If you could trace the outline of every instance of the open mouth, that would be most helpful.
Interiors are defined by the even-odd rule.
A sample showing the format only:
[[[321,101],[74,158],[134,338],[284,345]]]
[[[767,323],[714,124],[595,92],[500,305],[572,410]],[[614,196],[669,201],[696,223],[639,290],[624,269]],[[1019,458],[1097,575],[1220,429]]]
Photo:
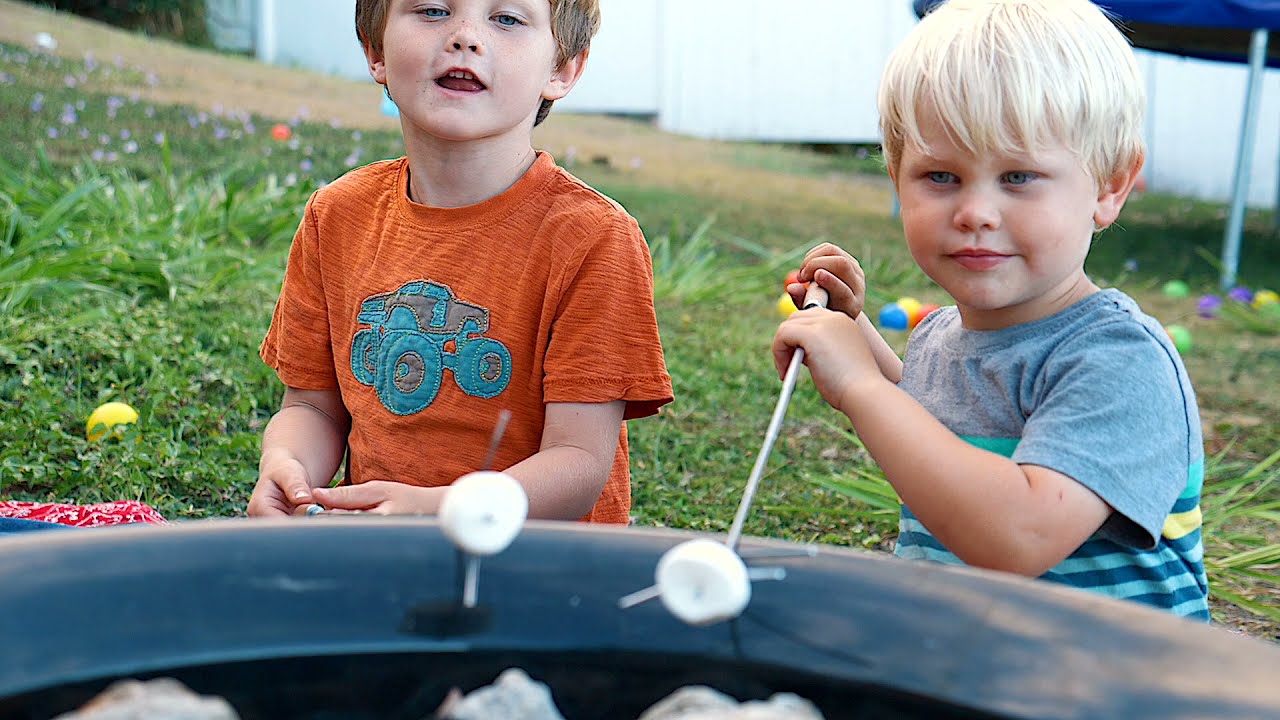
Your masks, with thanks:
[[[455,69],[447,72],[436,79],[437,85],[447,89],[462,92],[479,92],[485,90],[486,86],[482,83],[469,71]]]

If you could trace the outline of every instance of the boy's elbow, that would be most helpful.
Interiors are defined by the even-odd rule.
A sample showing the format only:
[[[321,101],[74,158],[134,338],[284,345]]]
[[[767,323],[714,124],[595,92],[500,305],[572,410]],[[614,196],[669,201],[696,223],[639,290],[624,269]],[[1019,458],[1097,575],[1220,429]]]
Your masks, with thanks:
[[[1063,561],[1067,555],[1061,553],[1054,543],[1049,542],[1042,536],[1030,535],[1011,535],[998,541],[984,543],[982,547],[976,548],[965,554],[956,553],[965,563],[972,566],[1030,577],[1040,577]]]

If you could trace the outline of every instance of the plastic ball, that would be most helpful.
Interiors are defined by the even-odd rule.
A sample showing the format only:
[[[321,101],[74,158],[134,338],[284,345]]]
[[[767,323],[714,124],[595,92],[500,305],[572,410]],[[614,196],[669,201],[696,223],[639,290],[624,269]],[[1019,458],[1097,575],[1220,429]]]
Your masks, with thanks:
[[[1264,289],[1257,292],[1254,297],[1252,303],[1253,307],[1260,310],[1266,306],[1280,304],[1280,295],[1274,291]]]
[[[1172,324],[1165,327],[1166,331],[1178,352],[1184,354],[1192,349],[1193,345],[1191,333],[1186,327],[1176,324]]]
[[[778,299],[776,304],[776,308],[779,314],[784,318],[788,317],[798,309],[795,305],[790,295],[784,292]]]
[[[1183,298],[1189,296],[1190,289],[1187,283],[1181,280],[1172,280],[1165,283],[1163,287],[1163,292],[1166,296],[1174,298]]]
[[[891,303],[881,308],[878,318],[880,327],[892,330],[907,330],[909,326],[909,317],[907,312],[900,306],[896,303]]]
[[[911,326],[912,330],[921,321],[930,314],[940,308],[940,305],[929,303],[921,306],[917,315],[913,319]]]
[[[398,106],[389,96],[384,93],[381,101],[380,110],[383,115],[392,118],[399,118],[400,112]]]
[[[922,306],[919,300],[909,296],[900,298],[896,304],[906,312],[908,317],[908,326],[913,328],[920,318],[919,312]]]
[[[1228,298],[1233,301],[1245,304],[1251,304],[1255,298],[1253,291],[1244,286],[1238,286],[1231,289],[1228,293]]]
[[[122,402],[108,402],[95,409],[89,417],[86,426],[86,437],[91,443],[107,436],[118,438],[122,437],[123,433],[117,426],[136,423],[139,417],[137,411],[127,404]]]
[[[1217,317],[1218,310],[1223,304],[1222,298],[1213,294],[1208,294],[1201,297],[1198,302],[1198,313],[1202,318],[1211,319]]]
[[[292,129],[286,124],[281,123],[273,126],[270,132],[274,140],[282,142],[290,140],[292,136]]]
[[[784,291],[790,285],[800,282],[798,270],[793,270],[788,272],[784,280]]]

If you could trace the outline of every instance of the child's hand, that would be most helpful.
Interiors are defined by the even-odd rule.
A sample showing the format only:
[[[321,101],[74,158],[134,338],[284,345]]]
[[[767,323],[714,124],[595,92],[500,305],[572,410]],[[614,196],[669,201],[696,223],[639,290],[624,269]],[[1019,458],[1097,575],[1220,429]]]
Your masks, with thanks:
[[[311,503],[312,492],[306,471],[300,462],[293,457],[279,459],[271,463],[264,463],[257,483],[252,494],[247,510],[248,516],[274,517],[289,516],[295,514],[298,508]]]
[[[808,367],[818,390],[831,406],[848,415],[851,409],[846,406],[846,398],[857,396],[860,387],[866,382],[886,381],[877,364],[871,349],[861,329],[850,316],[825,309],[816,308],[793,313],[777,330],[772,346],[775,363],[780,377],[784,376],[796,348],[801,347],[805,350],[804,364]]]
[[[840,248],[830,243],[823,243],[810,250],[806,255],[799,271],[799,282],[788,285],[787,290],[798,308],[801,304],[805,291],[803,283],[813,281],[829,293],[828,308],[844,313],[855,320],[865,305],[866,286],[864,273],[856,259]]]
[[[403,514],[436,514],[446,488],[429,488],[388,481],[370,481],[358,484],[329,488],[315,488],[312,493],[315,501],[330,512],[361,512],[384,515]]]

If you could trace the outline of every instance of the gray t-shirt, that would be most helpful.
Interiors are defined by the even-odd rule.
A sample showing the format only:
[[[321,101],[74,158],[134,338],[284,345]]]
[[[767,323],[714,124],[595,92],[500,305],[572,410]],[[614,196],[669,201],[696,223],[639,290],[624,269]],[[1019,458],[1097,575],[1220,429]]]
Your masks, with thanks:
[[[1116,512],[1092,538],[1046,575],[1046,579],[1167,608],[1179,614],[1208,618],[1199,504],[1204,465],[1200,422],[1194,392],[1178,353],[1159,322],[1142,312],[1132,299],[1118,290],[1103,290],[1054,315],[1030,323],[990,332],[963,329],[956,307],[941,308],[922,321],[909,340],[900,386],[951,430],[974,445],[1011,458],[1017,463],[1043,466],[1069,476],[1103,498]],[[960,564],[903,505],[897,555]]]

